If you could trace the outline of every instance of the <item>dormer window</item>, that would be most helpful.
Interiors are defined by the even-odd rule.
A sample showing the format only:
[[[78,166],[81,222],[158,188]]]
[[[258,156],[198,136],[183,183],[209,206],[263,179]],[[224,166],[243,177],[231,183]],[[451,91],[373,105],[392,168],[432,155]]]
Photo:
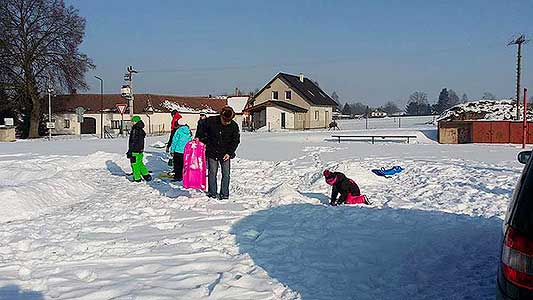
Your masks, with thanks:
[[[278,98],[278,91],[272,91],[272,99],[277,100]]]
[[[291,91],[285,91],[285,99],[287,100],[291,100],[292,96],[292,95]]]

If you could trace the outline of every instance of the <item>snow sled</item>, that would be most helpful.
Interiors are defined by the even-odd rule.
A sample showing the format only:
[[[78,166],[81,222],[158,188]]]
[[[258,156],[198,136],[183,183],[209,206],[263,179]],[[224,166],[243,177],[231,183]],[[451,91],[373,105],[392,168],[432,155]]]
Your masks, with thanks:
[[[205,191],[207,186],[206,181],[206,164],[205,145],[198,140],[192,140],[187,143],[185,147],[184,154],[183,181],[183,187],[186,188],[197,189]]]
[[[163,179],[172,179],[174,178],[174,174],[169,172],[165,172],[158,174],[158,176],[156,177]]]
[[[389,169],[382,168],[378,169],[372,169],[371,171],[375,174],[379,176],[388,177],[394,175],[403,171],[404,169],[400,166],[395,166]]]

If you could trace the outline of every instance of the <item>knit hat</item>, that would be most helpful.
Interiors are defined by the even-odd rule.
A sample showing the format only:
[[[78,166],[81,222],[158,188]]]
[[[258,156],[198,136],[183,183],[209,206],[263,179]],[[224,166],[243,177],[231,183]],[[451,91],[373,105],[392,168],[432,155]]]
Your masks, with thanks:
[[[131,119],[131,122],[134,123],[140,122],[141,121],[141,117],[136,115],[137,116],[133,116]]]
[[[229,106],[225,106],[221,111],[220,116],[221,114],[222,119],[226,122],[230,122],[235,117],[235,113],[233,109]]]
[[[334,185],[337,180],[337,176],[333,175],[335,174],[333,173],[327,169],[323,171],[323,174],[326,180],[326,183],[329,185]]]

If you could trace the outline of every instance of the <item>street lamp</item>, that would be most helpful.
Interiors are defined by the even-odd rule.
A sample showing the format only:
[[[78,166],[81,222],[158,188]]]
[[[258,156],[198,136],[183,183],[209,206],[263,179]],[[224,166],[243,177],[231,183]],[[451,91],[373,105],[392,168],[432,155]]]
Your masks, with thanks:
[[[51,97],[53,92],[54,92],[53,88],[49,87],[47,90],[48,94],[48,101],[49,111],[48,118],[49,124],[51,124],[52,120],[51,113],[52,115],[51,101]],[[49,136],[49,140],[51,140],[52,136],[52,128],[48,128]],[[51,125],[47,126],[47,127],[51,127]]]
[[[103,80],[102,78],[98,76],[93,76],[100,81],[100,91],[101,97],[100,118],[100,123],[101,137],[103,140],[104,136],[103,117]]]

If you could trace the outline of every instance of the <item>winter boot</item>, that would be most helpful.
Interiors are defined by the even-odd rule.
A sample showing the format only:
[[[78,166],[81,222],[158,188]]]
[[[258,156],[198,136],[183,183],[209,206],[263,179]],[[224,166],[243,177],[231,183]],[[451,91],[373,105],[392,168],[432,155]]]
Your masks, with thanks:
[[[142,176],[144,180],[148,182],[152,180],[152,176],[149,174],[145,175]]]

